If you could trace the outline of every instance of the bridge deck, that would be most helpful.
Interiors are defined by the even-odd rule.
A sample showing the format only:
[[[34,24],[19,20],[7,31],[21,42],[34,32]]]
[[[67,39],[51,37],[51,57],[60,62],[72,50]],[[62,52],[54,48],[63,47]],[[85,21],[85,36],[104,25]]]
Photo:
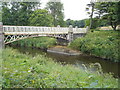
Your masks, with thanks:
[[[2,35],[6,35],[4,39],[4,43],[6,44],[11,43],[18,40],[24,39],[30,37],[34,37],[45,36],[49,36],[53,37],[62,38],[68,40],[70,42],[76,38],[76,37],[80,37],[86,33],[88,29],[89,28],[72,28],[72,26],[68,27],[45,27],[29,26],[3,26],[3,31]]]
[[[43,27],[29,26],[3,26],[3,31],[5,35],[26,35],[30,34],[28,35],[41,34],[42,36],[42,34],[46,35],[44,34],[68,34],[69,30],[69,28],[63,27]],[[76,33],[86,33],[87,29],[86,31],[86,28],[73,28],[73,31],[71,32]]]

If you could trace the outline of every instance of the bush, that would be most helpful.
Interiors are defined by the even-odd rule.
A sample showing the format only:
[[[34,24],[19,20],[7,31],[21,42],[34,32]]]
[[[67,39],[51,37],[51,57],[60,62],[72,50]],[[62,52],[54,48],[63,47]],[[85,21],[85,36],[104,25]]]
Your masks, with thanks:
[[[120,45],[120,36],[119,38],[118,33],[120,33],[120,32],[114,31],[96,31],[88,33],[85,37],[81,38],[79,38],[73,41],[70,45],[71,48],[79,50],[84,53],[86,53],[90,54],[104,58],[109,59],[116,62],[119,62],[118,53],[119,53],[118,49]]]
[[[55,40],[57,39],[46,37],[39,37],[35,38],[29,38],[21,40],[11,43],[11,45],[17,45],[23,47],[31,47],[34,48],[32,47],[38,48],[42,48],[42,49],[51,47],[51,46],[55,45],[57,41]]]

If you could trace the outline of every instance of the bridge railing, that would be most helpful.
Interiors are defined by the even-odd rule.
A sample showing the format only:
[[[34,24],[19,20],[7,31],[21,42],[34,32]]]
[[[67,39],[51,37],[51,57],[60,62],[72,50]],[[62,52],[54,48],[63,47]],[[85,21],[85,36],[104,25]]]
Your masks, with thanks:
[[[3,26],[3,32],[7,35],[22,34],[68,34],[69,30],[69,27],[44,27],[30,26]],[[86,33],[87,31],[87,29],[85,28],[79,28],[75,27],[77,28],[73,28],[73,33]]]

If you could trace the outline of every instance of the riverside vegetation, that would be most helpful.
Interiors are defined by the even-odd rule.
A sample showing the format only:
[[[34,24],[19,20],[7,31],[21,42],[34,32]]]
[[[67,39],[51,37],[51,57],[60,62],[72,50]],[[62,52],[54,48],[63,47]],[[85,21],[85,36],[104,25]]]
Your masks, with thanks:
[[[23,54],[14,49],[10,48],[6,48],[3,52],[3,56],[4,60],[3,61],[3,69],[2,71],[3,75],[2,83],[2,87],[7,88],[33,88],[31,87],[38,88],[118,88],[118,79],[113,78],[112,75],[108,74],[105,74],[101,75],[98,73],[93,73],[89,71],[85,70],[85,71],[79,68],[75,67],[71,65],[66,65],[64,66],[59,63],[54,62],[51,58],[48,58],[43,55],[37,55],[33,57],[33,56],[25,54]]]
[[[55,62],[50,58],[49,58],[44,55],[38,55],[34,56],[27,54],[23,54],[14,49],[10,48],[6,48],[3,52],[3,59],[4,57],[3,64],[3,69],[2,74],[3,72],[2,86],[5,88],[22,88],[22,87],[26,88],[30,87],[39,88],[118,88],[118,79],[114,78],[111,74],[104,74],[94,73],[86,69],[86,70],[81,69],[73,66],[71,65],[66,65],[64,66],[60,63]],[[39,37],[37,38],[30,38],[18,41],[11,43],[11,45],[15,45],[25,47],[45,48],[48,48],[54,46],[56,43],[56,39],[47,37]]]
[[[45,49],[53,46],[56,45],[57,42],[55,38],[45,37],[36,37],[34,38],[29,38],[21,40],[11,43],[11,45],[19,46],[23,47],[27,47],[36,48]]]
[[[100,57],[108,59],[115,62],[119,62],[119,58],[120,58],[118,54],[119,53],[120,39],[119,35],[120,31],[101,31],[97,30],[93,32],[89,32],[86,36],[82,38],[78,38],[72,42],[69,46],[70,47],[74,49],[79,50],[84,53],[90,54]]]

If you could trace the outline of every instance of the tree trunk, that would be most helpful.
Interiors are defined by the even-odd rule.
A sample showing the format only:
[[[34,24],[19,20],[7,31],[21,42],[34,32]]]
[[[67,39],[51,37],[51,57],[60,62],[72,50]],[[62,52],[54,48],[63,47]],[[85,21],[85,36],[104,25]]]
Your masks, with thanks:
[[[116,27],[114,27],[113,30],[116,31]]]
[[[111,27],[112,27],[115,32],[116,30],[117,24],[112,22],[111,23]]]
[[[92,26],[93,17],[94,9],[94,5],[96,4],[92,3],[92,11],[90,17],[90,30]]]

